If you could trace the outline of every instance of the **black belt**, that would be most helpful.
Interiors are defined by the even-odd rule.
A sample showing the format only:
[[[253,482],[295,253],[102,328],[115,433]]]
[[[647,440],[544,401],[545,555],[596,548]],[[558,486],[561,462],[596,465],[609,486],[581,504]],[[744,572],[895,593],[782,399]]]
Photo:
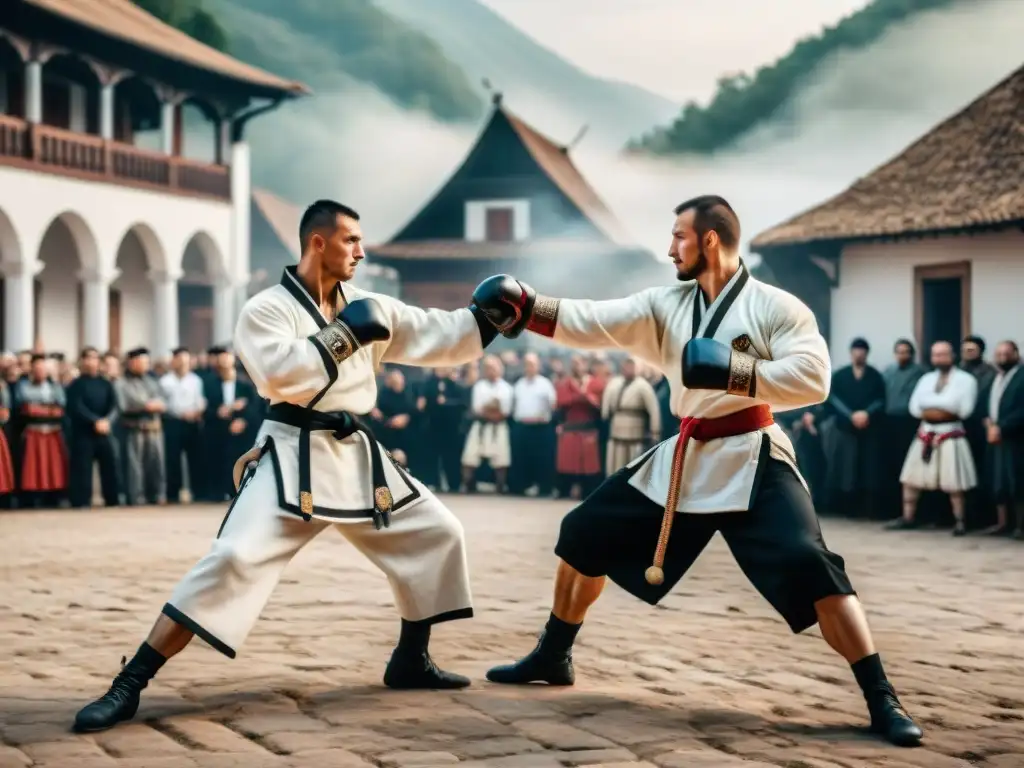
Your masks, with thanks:
[[[269,407],[266,416],[267,420],[300,428],[298,457],[299,471],[299,504],[302,515],[307,521],[311,519],[314,508],[311,489],[310,436],[312,431],[332,431],[335,440],[342,440],[358,432],[362,432],[369,442],[372,477],[374,487],[373,502],[373,520],[375,528],[389,527],[393,498],[387,483],[378,444],[371,429],[354,415],[345,411],[331,412],[318,411],[286,403],[279,403]]]

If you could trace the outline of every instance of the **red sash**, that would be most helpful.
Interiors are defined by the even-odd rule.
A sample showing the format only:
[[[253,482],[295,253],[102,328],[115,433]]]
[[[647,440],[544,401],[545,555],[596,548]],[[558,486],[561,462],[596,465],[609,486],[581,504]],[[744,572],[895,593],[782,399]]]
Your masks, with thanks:
[[[648,582],[655,585],[662,583],[664,577],[662,567],[672,524],[678,504],[684,465],[686,447],[691,438],[702,442],[754,432],[772,425],[774,421],[770,406],[762,403],[718,418],[685,417],[681,420],[679,437],[675,446],[666,505],[659,538],[652,567],[648,569],[646,576]]]
[[[922,458],[924,463],[928,463],[935,449],[945,440],[966,437],[966,432],[963,430],[955,430],[945,433],[938,433],[922,431],[918,433],[917,437],[922,443]]]

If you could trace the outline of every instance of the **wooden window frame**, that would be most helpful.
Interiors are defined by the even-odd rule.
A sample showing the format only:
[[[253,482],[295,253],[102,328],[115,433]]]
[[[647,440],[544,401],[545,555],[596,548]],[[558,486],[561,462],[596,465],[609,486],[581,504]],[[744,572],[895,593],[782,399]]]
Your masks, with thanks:
[[[960,278],[961,282],[961,332],[964,337],[971,334],[971,324],[972,310],[971,303],[972,283],[972,261],[960,261],[938,264],[914,266],[914,315],[915,335],[919,348],[924,344],[923,334],[924,330],[924,281],[932,279]],[[922,348],[922,355],[927,354]]]

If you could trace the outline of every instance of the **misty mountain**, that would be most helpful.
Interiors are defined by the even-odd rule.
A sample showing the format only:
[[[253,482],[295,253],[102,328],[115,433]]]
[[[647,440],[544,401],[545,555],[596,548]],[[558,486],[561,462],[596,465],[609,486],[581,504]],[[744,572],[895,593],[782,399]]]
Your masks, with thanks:
[[[568,143],[586,124],[589,128],[585,142],[618,146],[652,125],[665,122],[678,112],[679,104],[637,86],[592,76],[536,41],[477,0],[375,0],[379,7],[436,40],[446,54],[477,84],[486,79],[505,96],[505,102],[510,108],[556,139]]]
[[[803,92],[837,55],[870,48],[894,28],[914,23],[923,16],[955,7],[982,6],[981,0],[873,0],[870,4],[816,35],[800,40],[786,56],[757,70],[752,76],[745,73],[723,76],[718,82],[718,89],[709,104],[701,106],[694,102],[688,103],[672,123],[652,130],[628,145],[630,151],[657,155],[710,154],[735,145],[737,141],[766,124],[787,115],[787,108],[799,100]],[[849,107],[855,107],[856,94],[850,94]]]
[[[366,0],[204,0],[203,7],[225,31],[228,52],[237,58],[288,78],[308,83],[317,94],[326,94],[368,83],[403,108],[421,110],[444,121],[477,120],[484,114],[485,99],[479,82],[472,82],[432,38]]]

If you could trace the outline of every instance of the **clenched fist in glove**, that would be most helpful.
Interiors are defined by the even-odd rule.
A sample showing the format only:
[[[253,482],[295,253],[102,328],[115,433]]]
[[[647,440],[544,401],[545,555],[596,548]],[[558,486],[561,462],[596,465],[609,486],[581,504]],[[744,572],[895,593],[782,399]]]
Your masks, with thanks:
[[[724,343],[708,338],[693,338],[684,345],[682,360],[682,384],[689,389],[725,391],[729,394],[747,397],[756,397],[756,374],[755,359],[751,356],[733,349]]]
[[[526,329],[549,336],[553,335],[557,314],[557,301],[544,297],[539,297],[532,287],[508,275],[496,275],[484,280],[473,293],[472,305],[484,315],[505,338],[515,339]]]
[[[380,304],[375,299],[360,299],[347,305],[334,320],[312,337],[313,341],[326,349],[337,363],[344,361],[360,348],[370,343],[390,340],[391,334],[386,322],[386,315]]]

